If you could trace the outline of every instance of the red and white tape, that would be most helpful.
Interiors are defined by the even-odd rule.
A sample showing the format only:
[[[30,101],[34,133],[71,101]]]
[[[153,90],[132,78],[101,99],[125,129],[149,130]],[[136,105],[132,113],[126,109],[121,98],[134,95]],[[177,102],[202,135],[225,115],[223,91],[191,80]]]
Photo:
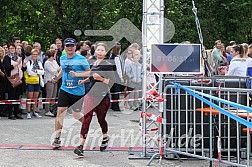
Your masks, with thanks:
[[[47,102],[50,100],[56,100],[59,98],[32,98],[30,99],[24,98],[20,99],[8,100],[0,100],[0,104],[25,104],[29,103],[34,104],[34,103],[39,104],[55,104],[55,102]],[[165,100],[161,97],[159,97],[159,93],[156,90],[146,91],[147,96],[146,99],[147,101],[151,101],[164,102]],[[142,98],[136,98],[132,99],[128,99],[116,100],[112,100],[109,102],[121,102],[136,101],[140,101],[144,99]],[[127,91],[111,93],[112,94],[121,94],[133,92],[140,92],[143,90],[135,90],[131,91]],[[37,102],[30,102],[31,101],[39,101]],[[46,102],[39,102],[41,101],[48,101]],[[25,102],[28,101],[30,101],[29,102]]]
[[[160,103],[165,101],[163,97],[163,95],[161,95],[155,90],[150,90],[152,91],[148,91],[147,94],[146,100],[149,101],[153,101],[160,102]]]
[[[0,104],[55,104],[58,102],[48,102],[48,100],[55,100],[59,98],[35,98],[29,99],[23,98],[25,99],[8,100],[0,100]],[[150,90],[152,91],[148,91],[147,94],[146,100],[149,101],[156,102],[154,101],[159,102],[161,103],[165,101],[163,97],[158,97],[160,96],[156,90]],[[126,99],[127,98],[120,100],[110,100],[110,102],[122,102],[137,101],[141,101],[144,99],[142,98]],[[129,92],[138,92],[143,90],[137,90],[135,91],[126,91]],[[115,92],[118,93],[123,93],[121,92]],[[43,101],[44,99],[44,102],[41,102],[41,100]],[[34,102],[31,102],[32,101]]]
[[[218,89],[216,90],[216,94],[218,94],[219,93],[221,89],[222,84],[221,81],[218,85]]]
[[[41,101],[45,100],[47,101],[50,100],[56,100],[59,98],[34,98],[30,99],[22,98],[22,99],[8,100],[0,100],[0,102],[12,102],[27,101],[38,101],[43,100]]]
[[[34,102],[20,101],[8,101],[6,102],[0,101],[0,105],[3,104],[9,105],[12,104],[57,104],[57,102],[39,102],[41,101]]]
[[[160,142],[160,137],[159,139],[158,135],[154,134],[156,135],[144,134],[146,138],[150,138],[155,140],[159,142]]]
[[[110,102],[123,102],[136,101],[140,101],[144,99],[142,98],[136,98],[132,99],[128,99],[116,100],[110,100]]]
[[[147,119],[152,120],[159,123],[164,124],[166,123],[165,119],[164,119],[160,116],[156,116],[156,115],[144,112],[141,112],[141,118],[143,118],[143,115],[146,115]]]
[[[25,99],[25,101],[23,100],[0,100],[0,105],[3,104],[9,104],[7,105],[14,104],[57,104],[57,102],[48,102],[44,101],[46,102],[31,100],[33,99]],[[123,102],[136,101],[140,101],[144,99],[142,98],[133,98],[135,99],[130,99],[114,100],[110,100],[110,102]],[[41,99],[36,99],[39,100]]]
[[[218,161],[215,162],[214,167],[217,167],[218,164],[221,160],[221,136],[215,136],[219,139],[217,139],[217,143],[218,157]]]
[[[142,90],[134,90],[132,91],[128,91],[116,92],[112,92],[114,93],[110,92],[111,95],[116,94],[124,94],[138,92],[142,92]]]
[[[115,92],[111,93],[110,91],[110,94],[124,94],[138,92],[142,92],[142,90],[131,90],[133,91],[129,91]],[[148,95],[152,95],[157,97],[158,95],[159,97],[159,94],[157,90],[150,90],[145,93]]]

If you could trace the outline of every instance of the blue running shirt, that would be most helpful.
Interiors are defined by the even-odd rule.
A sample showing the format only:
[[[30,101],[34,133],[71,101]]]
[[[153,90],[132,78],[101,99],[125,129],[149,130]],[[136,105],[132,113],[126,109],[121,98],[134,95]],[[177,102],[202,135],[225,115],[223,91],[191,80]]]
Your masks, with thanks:
[[[90,68],[90,66],[86,58],[85,57],[78,54],[75,54],[75,56],[71,58],[69,58],[65,55],[61,56],[60,58],[60,62],[62,70],[62,82],[61,89],[66,92],[73,95],[79,96],[83,96],[85,93],[85,89],[84,84],[80,85],[78,85],[78,81],[81,80],[85,79],[84,78],[76,77],[72,77],[69,73],[70,71],[79,72],[83,72]]]

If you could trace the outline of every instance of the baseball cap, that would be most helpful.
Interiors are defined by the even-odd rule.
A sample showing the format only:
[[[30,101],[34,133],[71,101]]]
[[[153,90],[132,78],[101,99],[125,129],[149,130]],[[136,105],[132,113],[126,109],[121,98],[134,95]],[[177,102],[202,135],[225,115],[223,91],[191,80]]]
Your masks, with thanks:
[[[76,40],[72,38],[68,38],[64,40],[64,44],[65,46],[71,44],[72,45],[76,45]]]

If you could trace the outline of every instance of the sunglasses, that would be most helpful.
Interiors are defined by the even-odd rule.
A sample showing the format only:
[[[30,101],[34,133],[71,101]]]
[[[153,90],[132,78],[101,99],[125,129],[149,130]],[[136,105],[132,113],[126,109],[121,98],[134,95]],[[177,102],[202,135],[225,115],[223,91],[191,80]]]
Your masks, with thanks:
[[[72,44],[67,44],[66,47],[74,47],[76,45]]]

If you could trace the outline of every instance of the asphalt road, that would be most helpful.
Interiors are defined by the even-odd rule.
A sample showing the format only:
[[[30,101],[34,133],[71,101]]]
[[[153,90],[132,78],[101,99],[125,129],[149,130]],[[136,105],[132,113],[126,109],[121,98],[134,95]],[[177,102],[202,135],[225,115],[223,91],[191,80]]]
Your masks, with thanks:
[[[81,124],[70,115],[66,115],[64,123],[64,127],[62,137],[62,142],[66,149],[60,150],[53,150],[51,146],[54,129],[54,118],[44,116],[39,119],[34,117],[30,120],[9,120],[6,118],[0,118],[0,166],[7,167],[48,167],[52,166],[67,167],[71,166],[76,167],[80,166],[95,167],[109,167],[113,166],[130,167],[135,167],[146,166],[148,159],[142,159],[132,160],[128,159],[128,147],[141,147],[141,134],[139,131],[138,123],[139,119],[139,112],[131,112],[128,110],[124,110],[124,112],[116,112],[109,110],[107,117],[107,119],[109,126],[109,134],[111,138],[108,151],[104,152],[92,150],[98,148],[101,141],[101,131],[95,115],[91,124],[89,135],[86,145],[86,149],[84,158],[78,158],[73,152],[73,148],[78,145],[79,133]],[[155,159],[150,166],[191,167],[209,166],[209,162],[200,160],[183,160],[183,162],[179,162],[178,160],[171,160],[163,159],[159,165]],[[122,151],[114,151],[116,150],[121,148]]]

